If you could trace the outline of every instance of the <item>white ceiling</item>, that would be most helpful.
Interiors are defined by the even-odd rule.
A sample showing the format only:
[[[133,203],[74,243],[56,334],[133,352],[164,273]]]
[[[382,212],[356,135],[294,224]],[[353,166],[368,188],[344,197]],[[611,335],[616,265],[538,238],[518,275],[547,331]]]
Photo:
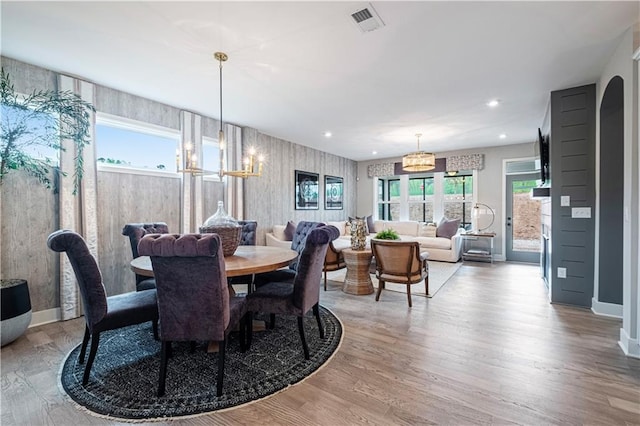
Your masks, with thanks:
[[[386,26],[373,32],[361,33],[349,16],[367,2],[15,2],[1,1],[2,55],[70,74],[104,85],[216,118],[219,114],[219,72],[212,52],[223,51],[230,56],[224,67],[224,120],[274,136],[359,161],[398,156],[416,148],[415,133],[423,133],[421,148],[435,152],[533,141],[542,122],[550,91],[596,82],[624,31],[639,19],[639,2],[371,2]],[[485,102],[497,98],[502,103],[490,110]],[[334,134],[329,140],[323,136],[327,129]],[[507,139],[497,139],[504,132]]]

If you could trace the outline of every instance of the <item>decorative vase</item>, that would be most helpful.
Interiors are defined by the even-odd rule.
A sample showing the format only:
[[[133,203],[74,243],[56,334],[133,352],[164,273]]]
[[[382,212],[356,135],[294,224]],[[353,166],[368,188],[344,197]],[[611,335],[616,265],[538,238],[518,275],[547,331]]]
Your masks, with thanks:
[[[223,251],[223,255],[226,257],[234,254],[241,240],[242,226],[238,224],[238,222],[225,211],[223,201],[218,201],[218,209],[215,214],[208,218],[200,228],[200,233],[215,233],[219,235],[221,240]]]
[[[357,219],[351,221],[350,229],[351,237],[351,248],[354,250],[364,250],[366,245],[366,239],[365,224],[364,220]]]
[[[31,306],[28,286],[26,280],[20,279],[4,279],[0,281],[0,296],[2,304],[1,319],[1,347],[19,338],[26,330],[30,324],[32,316]]]

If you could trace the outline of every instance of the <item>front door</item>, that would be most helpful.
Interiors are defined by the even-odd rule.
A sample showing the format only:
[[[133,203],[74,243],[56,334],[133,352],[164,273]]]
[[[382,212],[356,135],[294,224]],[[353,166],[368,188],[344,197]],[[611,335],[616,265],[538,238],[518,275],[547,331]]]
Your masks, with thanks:
[[[540,201],[531,197],[532,188],[538,185],[539,174],[531,173],[527,174],[506,175],[506,231],[505,235],[506,249],[506,261],[513,261],[533,263],[540,263],[541,239],[541,220]]]

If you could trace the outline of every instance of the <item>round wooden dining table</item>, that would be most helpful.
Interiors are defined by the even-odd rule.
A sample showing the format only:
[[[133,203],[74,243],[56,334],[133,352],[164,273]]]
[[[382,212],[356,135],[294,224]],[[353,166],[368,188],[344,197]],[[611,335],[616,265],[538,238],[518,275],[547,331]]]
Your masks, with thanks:
[[[297,252],[293,250],[268,246],[239,246],[233,255],[225,257],[225,268],[227,277],[233,277],[267,272],[276,270],[286,266],[298,256]],[[137,274],[150,277],[154,277],[151,260],[149,256],[141,256],[131,261],[131,269]]]

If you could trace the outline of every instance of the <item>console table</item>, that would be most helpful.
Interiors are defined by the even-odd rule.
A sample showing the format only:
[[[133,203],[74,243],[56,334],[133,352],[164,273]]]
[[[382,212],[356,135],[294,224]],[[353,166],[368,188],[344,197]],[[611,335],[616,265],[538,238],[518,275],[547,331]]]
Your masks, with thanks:
[[[495,233],[468,233],[462,234],[463,242],[463,248],[462,255],[463,261],[487,261],[493,264],[494,241]]]

